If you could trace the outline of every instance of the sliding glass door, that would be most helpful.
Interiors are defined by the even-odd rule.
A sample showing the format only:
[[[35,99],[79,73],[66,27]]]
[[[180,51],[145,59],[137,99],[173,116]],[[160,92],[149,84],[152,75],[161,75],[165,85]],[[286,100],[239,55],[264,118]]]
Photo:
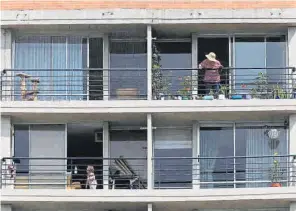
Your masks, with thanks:
[[[233,127],[230,123],[229,125],[225,124],[226,125],[201,125],[200,130],[200,172],[201,188],[228,188],[233,187],[234,175],[234,162],[233,158],[234,154],[233,135]]]
[[[15,41],[15,48],[14,69],[18,69],[14,74],[25,73],[31,76],[31,79],[38,78],[40,82],[38,88],[39,89],[38,100],[82,100],[86,95],[86,90],[84,86],[86,79],[84,70],[82,69],[87,67],[87,50],[86,43],[82,41],[82,37],[76,36],[18,36]],[[14,93],[17,99],[20,99],[21,93],[20,78],[16,78],[14,89]],[[32,90],[33,86],[32,82],[27,84],[27,90]]]
[[[249,90],[253,89],[265,95],[274,85],[282,86],[286,83],[288,70],[284,69],[286,66],[286,36],[256,36],[252,37],[240,36],[236,36],[232,39],[233,63],[235,69],[232,76],[234,83],[233,89],[238,93],[245,94],[251,94]],[[258,89],[258,82],[260,86]]]
[[[236,188],[247,187],[266,187],[271,185],[271,169],[273,165],[274,158],[272,156],[276,154],[284,156],[288,154],[288,147],[287,128],[283,123],[234,123],[232,124],[218,124],[214,125],[200,124],[200,140],[199,144],[200,154],[200,176],[201,188],[227,188],[232,187]],[[284,172],[281,178],[283,187],[286,185],[285,178],[288,173],[288,164],[287,157],[280,157],[276,159],[280,164],[281,168]],[[275,142],[269,138],[267,132],[272,129],[280,134]]]

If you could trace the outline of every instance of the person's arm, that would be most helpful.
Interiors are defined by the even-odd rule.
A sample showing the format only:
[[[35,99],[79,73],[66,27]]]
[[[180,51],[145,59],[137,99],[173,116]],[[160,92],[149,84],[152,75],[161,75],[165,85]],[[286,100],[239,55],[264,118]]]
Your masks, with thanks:
[[[199,64],[198,68],[200,69],[204,69],[204,66],[205,60],[204,60]]]

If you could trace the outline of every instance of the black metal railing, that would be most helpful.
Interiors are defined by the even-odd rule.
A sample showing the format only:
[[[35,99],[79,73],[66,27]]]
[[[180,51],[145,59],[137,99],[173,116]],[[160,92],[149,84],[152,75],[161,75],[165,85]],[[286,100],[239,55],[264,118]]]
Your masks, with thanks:
[[[40,101],[63,100],[102,100],[106,99],[111,100],[138,100],[147,99],[147,73],[146,69],[64,69],[12,69],[10,70],[4,70],[1,76],[2,100],[13,100],[32,101],[36,100]]]
[[[185,157],[160,157],[154,158],[154,188],[158,189],[179,188],[191,188],[195,187],[204,189],[219,188],[245,188],[268,187],[275,186],[279,187],[286,186],[296,186],[296,156],[238,156],[234,157],[201,157],[197,158]]]
[[[181,189],[194,188],[208,189],[219,188],[246,188],[269,187],[296,187],[296,156],[287,155],[283,156],[247,156],[225,157],[201,157],[197,158],[187,157],[155,157],[152,159],[154,171],[154,175],[147,175],[147,158],[122,158],[124,157],[106,159],[100,158],[3,158],[1,162],[1,180],[2,188],[11,187],[18,189],[82,189],[95,187],[97,189],[146,189],[148,176],[154,181],[154,189],[166,189],[177,188]],[[88,183],[87,167],[93,166],[96,183]]]
[[[294,77],[296,73],[295,68],[291,68],[287,67],[283,68],[236,68],[229,67],[216,70],[206,69],[159,69],[157,74],[153,79],[153,84],[152,88],[153,92],[153,99],[170,100],[215,99],[251,99],[255,98],[260,99],[287,99],[296,98],[296,90]]]
[[[40,101],[63,100],[140,100],[147,99],[148,92],[147,85],[147,69],[135,69],[17,69],[3,70],[1,76],[1,100],[36,100]],[[172,100],[223,99],[296,99],[296,84],[295,80],[296,74],[295,68],[290,67],[268,68],[237,68],[227,67],[219,70],[215,70],[171,68],[152,69],[152,99],[157,100]]]
[[[1,163],[2,187],[13,187],[16,189],[94,189],[103,189],[105,185],[109,189],[145,189],[147,182],[147,159],[143,158],[125,158],[121,157],[117,158],[111,158],[107,159],[91,157],[77,158],[3,158]],[[93,169],[91,176],[87,171],[88,167]]]

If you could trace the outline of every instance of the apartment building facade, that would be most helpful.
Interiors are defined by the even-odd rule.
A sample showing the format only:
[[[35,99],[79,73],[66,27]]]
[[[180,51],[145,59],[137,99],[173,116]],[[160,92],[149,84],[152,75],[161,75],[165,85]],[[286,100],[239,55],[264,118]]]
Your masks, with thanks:
[[[296,211],[296,1],[199,1],[72,1],[14,1],[6,0],[1,3],[1,209],[7,211],[79,211],[110,210],[159,211]],[[199,65],[206,57],[220,61],[222,67],[218,69],[206,69]],[[205,78],[213,75],[219,78],[216,82],[208,82]]]

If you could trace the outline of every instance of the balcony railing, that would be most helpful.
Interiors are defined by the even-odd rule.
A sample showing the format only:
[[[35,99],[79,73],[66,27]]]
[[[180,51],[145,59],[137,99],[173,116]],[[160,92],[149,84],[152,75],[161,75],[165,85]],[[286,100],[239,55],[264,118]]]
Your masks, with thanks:
[[[110,70],[96,69],[44,69],[40,70],[36,69],[15,69],[11,70],[5,70],[1,77],[2,96],[2,100],[13,100],[32,101],[36,100],[41,101],[49,101],[54,100],[58,101],[65,100],[110,100],[137,100],[147,99],[147,71],[144,69],[114,69]]]
[[[222,188],[248,188],[281,186],[296,186],[296,156],[238,156],[234,157],[201,157],[197,158],[183,157],[178,157],[174,158],[170,157],[165,158],[163,157],[154,158],[154,174],[154,188],[162,189],[175,188],[194,188],[194,187],[203,189]]]
[[[106,99],[110,100],[115,99],[147,99],[147,71],[144,69],[112,69],[107,70],[99,69],[64,69],[22,70],[13,69],[15,70],[5,70],[1,77],[2,99],[11,100],[102,100]],[[218,98],[219,95],[224,95],[223,99],[228,98],[239,99],[243,98],[248,99],[254,98],[267,99],[286,99],[295,98],[296,93],[293,77],[296,68],[222,68],[217,75],[214,70],[188,69],[164,69],[152,70],[152,91],[153,99],[165,100],[192,99],[207,99]]]
[[[148,93],[148,78],[146,69],[41,69],[14,69],[2,71],[1,78],[1,100],[41,101],[62,100],[146,100],[150,95],[153,100],[191,100],[232,99],[295,99],[296,95],[295,68],[286,67],[280,68],[231,68],[230,67],[217,70],[187,69],[152,69],[152,76],[151,87],[152,93]]]
[[[201,157],[197,158],[187,157],[156,157],[152,159],[154,175],[147,175],[147,158],[141,158],[77,158],[3,158],[1,165],[1,179],[2,188],[27,189],[82,189],[95,187],[97,189],[147,189],[147,179],[154,181],[154,189],[169,189],[173,188],[186,189],[191,188],[196,189],[233,188],[282,187],[296,187],[296,156],[238,156],[234,157]],[[87,183],[88,176],[87,169],[89,166],[93,166],[96,183]]]

